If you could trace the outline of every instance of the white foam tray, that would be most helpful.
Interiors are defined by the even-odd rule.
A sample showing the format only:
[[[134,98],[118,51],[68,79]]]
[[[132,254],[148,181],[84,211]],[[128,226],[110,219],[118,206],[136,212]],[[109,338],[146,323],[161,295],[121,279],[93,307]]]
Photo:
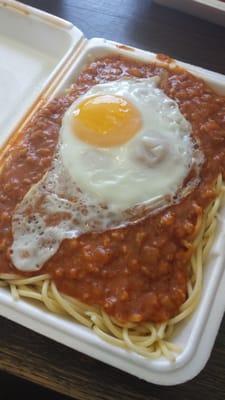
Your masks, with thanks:
[[[158,4],[173,8],[199,17],[223,26],[225,26],[225,3],[219,0],[153,0]]]
[[[162,385],[173,385],[185,382],[197,375],[204,366],[208,359],[214,343],[225,309],[225,299],[224,295],[225,279],[224,266],[225,254],[222,250],[225,237],[225,213],[220,213],[218,234],[209,259],[204,271],[204,282],[200,304],[194,314],[180,325],[175,334],[173,340],[184,348],[183,352],[179,354],[174,364],[163,358],[156,360],[150,360],[131,352],[106,343],[98,337],[91,330],[68,319],[52,314],[43,308],[23,300],[14,301],[7,289],[0,288],[0,315],[18,323],[59,342],[147,381]],[[77,46],[70,61],[56,80],[50,86],[47,80],[43,91],[41,105],[51,99],[66,88],[75,78],[83,67],[97,57],[114,53],[148,62],[155,60],[155,54],[137,49],[120,48],[117,43],[112,42],[101,39],[81,40],[82,34],[78,30],[75,35],[78,35],[79,51]],[[225,76],[186,64],[178,63],[193,73],[205,79],[213,88],[225,95]],[[28,118],[41,103],[37,103],[27,117]],[[1,25],[1,11],[0,13],[0,27]],[[24,123],[25,117],[20,120]],[[39,11],[39,17],[43,14]]]

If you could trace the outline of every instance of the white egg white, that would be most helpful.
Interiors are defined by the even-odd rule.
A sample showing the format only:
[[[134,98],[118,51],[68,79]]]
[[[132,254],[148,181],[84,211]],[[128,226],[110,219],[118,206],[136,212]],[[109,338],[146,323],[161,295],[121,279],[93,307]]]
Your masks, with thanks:
[[[15,210],[12,225],[13,239],[11,260],[17,269],[23,271],[38,270],[58,249],[62,241],[67,238],[74,238],[86,232],[99,231],[129,224],[131,216],[134,222],[143,217],[142,206],[149,212],[155,207],[168,204],[181,186],[195,158],[195,152],[191,137],[191,127],[179,110],[177,103],[171,99],[158,87],[158,77],[146,79],[126,79],[98,85],[90,89],[87,93],[72,104],[65,114],[60,131],[58,147],[51,167],[39,183],[33,186]],[[139,132],[128,142],[120,146],[108,148],[97,148],[83,142],[74,135],[71,122],[73,112],[79,102],[87,98],[100,94],[114,94],[128,99],[139,111],[142,121],[142,126]]]
[[[60,149],[62,155],[63,163],[74,180],[79,186],[83,192],[88,193],[111,207],[115,211],[119,212],[138,204],[169,194],[174,194],[183,181],[191,164],[192,154],[191,126],[180,112],[177,103],[168,97],[162,90],[157,87],[158,77],[146,79],[133,79],[121,80],[95,86],[70,107],[64,116],[60,134],[62,143]],[[120,146],[108,148],[96,148],[80,140],[72,129],[72,121],[74,110],[81,101],[89,97],[106,94],[121,96],[130,101],[139,111],[143,125],[138,133],[128,142]]]

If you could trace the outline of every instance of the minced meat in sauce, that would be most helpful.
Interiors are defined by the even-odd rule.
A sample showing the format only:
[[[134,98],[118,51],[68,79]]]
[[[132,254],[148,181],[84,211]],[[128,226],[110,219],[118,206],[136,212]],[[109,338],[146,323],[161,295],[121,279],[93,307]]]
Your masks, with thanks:
[[[17,272],[10,262],[10,247],[12,242],[11,223],[12,214],[17,204],[21,201],[31,185],[39,181],[50,165],[56,145],[62,118],[66,110],[74,100],[84,93],[93,85],[127,76],[142,78],[164,74],[163,89],[168,96],[176,100],[182,113],[192,126],[192,134],[203,152],[205,159],[200,175],[200,184],[186,197],[179,202],[147,217],[142,221],[129,226],[100,233],[83,234],[79,239],[64,240],[58,251],[44,266],[38,273],[49,273],[60,291],[72,296],[88,304],[99,305],[110,315],[122,321],[147,321],[162,322],[175,315],[187,296],[187,281],[189,277],[189,266],[193,248],[192,244],[195,236],[197,223],[204,210],[215,197],[214,182],[220,172],[224,174],[225,152],[225,99],[214,92],[202,81],[179,67],[170,70],[168,66],[160,66],[155,63],[144,64],[116,56],[111,56],[94,61],[81,73],[76,81],[66,93],[55,99],[48,105],[37,113],[6,151],[0,175],[0,272],[11,273]]]

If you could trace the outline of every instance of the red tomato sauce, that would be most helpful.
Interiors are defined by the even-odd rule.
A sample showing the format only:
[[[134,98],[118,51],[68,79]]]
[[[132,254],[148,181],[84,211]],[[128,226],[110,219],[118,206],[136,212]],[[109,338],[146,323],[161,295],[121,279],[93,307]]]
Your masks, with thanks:
[[[57,141],[63,115],[72,102],[91,87],[96,84],[130,76],[141,78],[164,74],[162,87],[166,94],[177,102],[182,113],[192,126],[192,134],[205,156],[205,160],[200,173],[200,184],[187,196],[178,203],[163,209],[135,224],[105,232],[84,234],[77,239],[63,241],[58,251],[43,267],[37,274],[48,272],[60,290],[90,305],[99,305],[110,315],[122,321],[147,321],[162,322],[175,315],[187,296],[187,282],[189,275],[190,258],[193,252],[193,240],[196,234],[196,224],[203,211],[215,197],[213,186],[219,173],[224,174],[225,152],[225,99],[214,92],[200,79],[177,67],[173,70],[153,63],[144,64],[116,56],[99,59],[93,62],[80,74],[76,81],[67,92],[54,100],[35,115],[18,137],[6,151],[0,174],[0,272],[14,273],[18,272],[10,262],[9,250],[12,242],[11,219],[15,208],[33,184],[39,181],[50,165]]]

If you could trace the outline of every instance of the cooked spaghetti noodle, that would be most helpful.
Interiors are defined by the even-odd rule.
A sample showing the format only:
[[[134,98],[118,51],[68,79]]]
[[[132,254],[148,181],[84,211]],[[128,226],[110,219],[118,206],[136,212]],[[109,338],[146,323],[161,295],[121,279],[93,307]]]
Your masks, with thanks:
[[[179,313],[174,317],[163,323],[159,324],[147,322],[122,324],[113,318],[107,315],[101,308],[84,304],[77,300],[59,292],[55,284],[47,273],[38,276],[26,278],[17,275],[5,274],[0,274],[0,286],[8,286],[14,299],[26,298],[41,302],[49,311],[61,315],[70,317],[77,322],[90,328],[101,338],[111,344],[131,350],[145,357],[152,358],[159,358],[161,355],[174,362],[175,358],[175,353],[179,353],[182,349],[170,341],[176,325],[193,313],[197,306],[201,295],[203,276],[203,268],[213,242],[216,230],[218,211],[221,205],[225,186],[222,179],[222,175],[219,175],[216,184],[216,198],[205,211],[198,221],[196,225],[197,234],[193,243],[194,252],[191,259],[190,270],[190,276],[187,289],[188,297],[184,304],[180,307]]]

